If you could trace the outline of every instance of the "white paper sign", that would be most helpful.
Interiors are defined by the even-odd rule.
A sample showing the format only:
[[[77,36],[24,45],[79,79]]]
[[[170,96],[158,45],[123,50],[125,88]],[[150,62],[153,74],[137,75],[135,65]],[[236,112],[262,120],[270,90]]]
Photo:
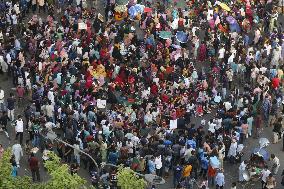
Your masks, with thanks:
[[[175,120],[170,120],[170,129],[172,130],[177,129],[177,119]]]
[[[82,22],[80,23],[78,23],[78,29],[82,30],[86,30],[87,28],[87,24],[86,24]]]
[[[104,100],[98,99],[97,102],[97,108],[103,109],[106,108],[106,100]]]

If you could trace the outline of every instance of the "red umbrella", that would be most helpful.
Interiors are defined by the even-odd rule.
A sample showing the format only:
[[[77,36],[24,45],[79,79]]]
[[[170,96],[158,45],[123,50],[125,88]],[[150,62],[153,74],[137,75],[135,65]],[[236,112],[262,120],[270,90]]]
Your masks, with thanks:
[[[152,12],[152,8],[146,7],[144,9],[144,13]]]

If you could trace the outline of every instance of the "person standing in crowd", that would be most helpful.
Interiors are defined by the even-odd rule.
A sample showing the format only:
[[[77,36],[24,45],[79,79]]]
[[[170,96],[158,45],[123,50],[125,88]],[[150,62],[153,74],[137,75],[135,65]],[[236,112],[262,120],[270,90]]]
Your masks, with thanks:
[[[20,136],[20,143],[22,146],[23,141],[24,125],[22,118],[22,116],[20,115],[18,115],[18,118],[15,122],[15,128],[16,136],[15,140],[18,140],[18,136]]]
[[[5,108],[4,101],[5,93],[3,89],[2,88],[1,86],[0,88],[0,105],[1,111],[2,111],[6,110],[3,108]]]
[[[23,151],[21,145],[16,143],[16,145],[15,143],[12,147],[12,154],[14,155],[15,159],[16,166],[19,168],[20,166],[20,160],[23,155]]]
[[[174,187],[176,187],[180,181],[182,177],[182,172],[183,170],[182,165],[181,167],[179,163],[177,163],[177,164],[174,168],[173,183]]]
[[[280,167],[280,162],[278,157],[277,157],[273,154],[271,154],[271,158],[272,164],[271,172],[273,175],[277,175],[278,171]]]
[[[0,161],[2,159],[4,152],[5,151],[2,144],[0,144]]]
[[[3,131],[8,139],[11,140],[11,139],[10,137],[7,129],[8,121],[10,121],[10,120],[6,112],[4,110],[0,115],[0,123],[2,131]]]
[[[34,153],[32,153],[31,152],[30,157],[28,161],[29,161],[29,166],[32,173],[32,178],[35,183],[36,179],[39,183],[40,181],[40,175],[39,166],[39,162],[37,158],[36,158]]]
[[[7,106],[8,116],[11,121],[14,121],[15,118],[14,114],[15,110],[15,106],[16,100],[13,93],[10,93],[10,95],[8,99],[7,100]]]
[[[282,117],[279,117],[275,123],[273,125],[273,144],[278,143],[279,141],[280,138],[281,140],[282,130]]]
[[[75,162],[71,164],[70,169],[71,175],[77,174],[79,170],[80,167],[78,163]]]
[[[261,179],[262,189],[265,189],[267,184],[267,179],[271,173],[271,171],[269,171],[267,166],[265,166],[263,170],[261,172]]]
[[[0,1],[0,70],[9,76],[16,87],[18,97],[25,97],[24,90],[27,90],[29,99],[32,103],[27,102],[18,107],[7,101],[5,94],[10,93],[3,84],[0,88],[0,112],[9,110],[8,116],[14,121],[11,111],[16,108],[25,109],[25,125],[30,135],[30,142],[42,150],[51,148],[38,132],[47,130],[63,135],[57,136],[76,148],[61,144],[56,145],[56,152],[67,164],[75,160],[78,164],[82,161],[86,169],[93,170],[95,166],[85,155],[78,154],[79,149],[90,154],[98,163],[107,162],[115,165],[122,164],[136,171],[142,171],[145,165],[147,173],[167,176],[170,171],[175,172],[174,187],[191,187],[195,180],[204,182],[207,175],[209,184],[220,188],[225,187],[223,181],[227,171],[234,171],[238,166],[241,173],[248,166],[241,160],[242,152],[242,144],[256,144],[252,141],[260,137],[267,137],[270,131],[274,134],[273,142],[278,142],[277,133],[281,134],[279,112],[280,103],[283,99],[283,81],[284,39],[282,16],[276,11],[276,1],[205,1],[152,2],[144,1],[129,1],[124,12],[117,11],[116,1],[110,0],[105,3],[105,15],[99,14],[101,2],[93,8],[87,0],[22,0],[18,1]],[[20,137],[20,144],[23,139],[23,121],[20,117],[16,122],[16,138]],[[102,171],[102,180],[105,185],[109,184],[110,174],[116,175],[116,171]],[[262,171],[263,188],[268,181],[268,172]],[[226,168],[224,173],[220,173],[215,162],[209,159],[217,157],[219,169]],[[4,115],[0,119],[2,126],[10,122]],[[238,165],[227,170],[226,160]],[[202,123],[198,124],[196,116],[201,117]],[[179,178],[180,166],[184,175]],[[272,174],[278,171],[272,168]],[[25,14],[32,11],[33,15]]]
[[[215,178],[216,188],[217,189],[223,189],[225,184],[225,177],[223,171],[224,170],[219,170]]]
[[[273,174],[269,174],[269,175],[266,182],[266,188],[269,189],[275,189],[276,185],[276,180],[273,176]]]

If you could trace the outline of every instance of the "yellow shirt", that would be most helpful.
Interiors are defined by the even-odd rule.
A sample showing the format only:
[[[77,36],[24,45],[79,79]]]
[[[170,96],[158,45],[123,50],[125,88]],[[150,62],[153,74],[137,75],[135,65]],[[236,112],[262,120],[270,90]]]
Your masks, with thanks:
[[[278,78],[282,78],[283,76],[283,70],[282,69],[278,69],[277,74],[278,74]]]
[[[192,167],[191,165],[188,165],[184,167],[183,173],[183,177],[189,177],[191,173]]]

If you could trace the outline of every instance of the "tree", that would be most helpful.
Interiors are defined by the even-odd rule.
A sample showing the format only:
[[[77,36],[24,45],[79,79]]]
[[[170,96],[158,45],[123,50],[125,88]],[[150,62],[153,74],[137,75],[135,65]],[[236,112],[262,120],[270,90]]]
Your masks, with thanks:
[[[25,189],[26,188],[32,188],[37,185],[32,186],[32,181],[30,177],[15,177],[17,178],[12,177],[11,173],[12,169],[12,164],[11,166],[10,160],[12,153],[10,148],[4,152],[4,153],[1,160],[0,161],[0,189],[8,189],[6,188],[12,189],[16,189],[21,188]]]
[[[11,154],[11,150],[9,147],[4,153],[2,158],[0,161],[0,189],[59,189],[63,188],[74,189],[87,188],[83,185],[87,182],[76,174],[72,176],[69,172],[69,168],[68,165],[60,163],[60,159],[57,155],[52,152],[49,154],[50,160],[47,160],[44,164],[48,171],[51,177],[51,179],[45,183],[33,183],[31,178],[26,176],[22,177],[12,177],[11,173],[12,167],[10,160]]]
[[[82,188],[82,187],[86,182],[86,181],[76,174],[72,175],[69,172],[69,168],[67,164],[62,164],[60,163],[60,159],[57,155],[52,152],[52,153],[49,154],[50,160],[46,161],[44,164],[48,171],[51,177],[51,179],[45,184],[46,186],[45,188],[51,189],[66,188],[73,189]]]
[[[144,189],[146,186],[146,182],[143,178],[139,178],[139,177],[134,171],[129,168],[125,168],[120,166],[121,167],[118,167],[117,177],[118,181],[118,186],[122,187],[120,188],[123,189],[127,189],[131,188],[138,189]]]

